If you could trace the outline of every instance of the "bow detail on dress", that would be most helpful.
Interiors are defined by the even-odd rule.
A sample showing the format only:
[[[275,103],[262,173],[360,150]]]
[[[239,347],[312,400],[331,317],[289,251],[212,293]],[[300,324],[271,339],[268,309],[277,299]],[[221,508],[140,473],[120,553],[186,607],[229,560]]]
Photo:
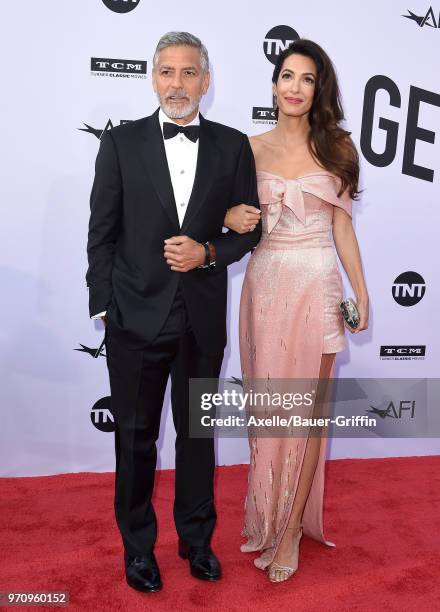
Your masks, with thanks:
[[[300,182],[295,180],[286,180],[278,178],[271,181],[272,185],[270,190],[271,198],[267,203],[261,202],[267,206],[267,232],[270,233],[276,225],[281,217],[283,205],[289,208],[304,226],[306,219],[303,194]]]
[[[259,188],[260,204],[266,206],[266,217],[267,233],[271,232],[277,224],[282,214],[283,205],[291,209],[298,220],[304,225],[306,224],[306,216],[304,198],[304,192],[313,195],[332,205],[342,208],[352,218],[352,201],[347,189],[339,198],[338,193],[338,179],[333,175],[325,171],[309,173],[295,179],[286,179],[280,176],[264,171],[257,171]]]

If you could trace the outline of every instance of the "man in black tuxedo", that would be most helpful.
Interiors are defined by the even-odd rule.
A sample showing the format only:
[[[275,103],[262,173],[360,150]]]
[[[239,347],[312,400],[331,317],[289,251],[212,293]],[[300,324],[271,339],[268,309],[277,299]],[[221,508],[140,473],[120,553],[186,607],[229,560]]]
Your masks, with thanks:
[[[186,32],[170,32],[160,40],[154,57],[153,84],[161,106],[153,115],[112,129],[102,136],[91,197],[91,211],[87,249],[89,266],[86,277],[89,290],[90,316],[106,321],[106,347],[115,430],[116,471],[115,494],[115,516],[123,539],[127,584],[141,591],[157,591],[163,586],[153,551],[156,538],[156,518],[151,501],[156,465],[156,444],[165,389],[170,374],[172,383],[172,410],[176,433],[176,477],[174,515],[181,558],[188,558],[192,576],[213,581],[221,577],[220,564],[209,546],[216,519],[213,489],[215,460],[213,440],[189,437],[189,378],[218,378],[220,371],[226,339],[227,266],[241,258],[257,244],[261,233],[260,222],[247,233],[222,232],[225,214],[232,205],[246,203],[258,207],[254,158],[247,137],[239,131],[207,120],[199,112],[199,102],[209,85],[209,59],[201,40]]]

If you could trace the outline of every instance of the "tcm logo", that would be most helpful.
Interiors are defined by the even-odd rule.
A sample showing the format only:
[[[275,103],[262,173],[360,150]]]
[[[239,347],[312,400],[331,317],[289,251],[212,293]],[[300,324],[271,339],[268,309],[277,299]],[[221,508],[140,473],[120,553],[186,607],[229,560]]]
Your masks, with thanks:
[[[440,94],[414,86],[410,86],[408,98],[408,109],[402,109],[402,126],[398,122],[387,117],[387,106],[400,109],[402,105],[401,93],[397,84],[390,78],[384,75],[375,75],[369,79],[365,86],[360,143],[362,152],[366,160],[371,164],[377,167],[387,167],[395,160],[399,138],[404,140],[403,147],[402,174],[423,180],[433,182],[435,171],[416,160],[416,147],[420,150],[420,142],[434,145],[439,122],[437,117],[432,126],[419,123],[420,108],[424,105],[435,107],[440,111]],[[373,146],[373,142],[380,139],[386,143],[379,151]],[[436,152],[432,151],[429,158],[434,161]],[[383,102],[385,94],[389,101]],[[434,116],[434,107],[430,111]],[[381,106],[379,110],[375,110],[377,106]]]
[[[394,299],[399,305],[408,307],[409,306],[413,306],[419,302],[420,302],[424,295],[426,290],[426,285],[422,276],[415,272],[410,271],[400,274],[394,281],[392,288],[392,294]]]
[[[105,6],[114,12],[119,13],[127,13],[131,11],[137,7],[140,1],[141,0],[102,0]]]
[[[437,18],[437,20],[434,14],[432,7],[430,7],[424,16],[419,16],[413,13],[407,9],[408,15],[403,15],[401,16],[413,21],[418,24],[419,27],[423,27],[425,26],[433,28],[440,28],[440,13]]]
[[[115,430],[114,424],[114,420],[113,415],[111,411],[111,397],[107,396],[102,398],[96,402],[92,408],[91,413],[91,421],[94,427],[95,427],[100,431],[108,433]]]
[[[100,76],[125,77],[126,78],[134,77],[141,78],[146,78],[147,68],[147,62],[142,60],[129,60],[105,58],[97,58],[91,57],[91,70],[92,74]]]
[[[95,128],[85,123],[82,123],[87,127],[83,128],[78,128],[78,130],[94,135],[97,139],[101,139],[105,131],[112,129],[115,126],[109,118],[106,125],[103,129],[99,128]],[[120,125],[130,122],[132,120],[121,120]]]
[[[386,408],[378,408],[374,406],[370,405],[370,408],[366,411],[383,419],[388,418],[400,419],[404,417],[407,418],[414,418],[414,416],[416,405],[416,400],[402,400],[395,405],[393,401],[391,401]]]
[[[397,345],[393,346],[380,346],[380,358],[383,359],[405,360],[418,359],[422,359],[425,357],[426,349],[426,345]]]
[[[276,118],[274,109],[271,107],[253,107],[252,114],[252,119],[254,123],[263,123],[267,124],[268,123],[273,124],[271,123],[276,123]]]
[[[267,59],[273,64],[276,64],[279,55],[293,42],[299,38],[299,34],[294,29],[289,26],[284,25],[280,25],[274,27],[267,33],[263,43],[263,49]]]

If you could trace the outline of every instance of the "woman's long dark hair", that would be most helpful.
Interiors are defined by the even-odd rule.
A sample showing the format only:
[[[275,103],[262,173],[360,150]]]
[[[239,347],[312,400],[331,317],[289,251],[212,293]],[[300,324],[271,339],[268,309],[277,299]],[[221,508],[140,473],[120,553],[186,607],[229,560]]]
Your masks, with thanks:
[[[348,188],[351,199],[357,199],[359,192],[358,188],[359,178],[359,157],[355,146],[350,137],[350,133],[342,128],[339,124],[344,118],[339,87],[335,70],[331,61],[327,54],[318,44],[306,39],[298,39],[292,43],[279,56],[273,74],[272,81],[276,86],[284,61],[291,55],[298,54],[308,57],[314,61],[317,69],[317,77],[313,102],[308,117],[311,130],[309,134],[309,149],[312,156],[323,167],[340,178],[341,184],[339,195]],[[278,120],[278,108],[275,114]]]

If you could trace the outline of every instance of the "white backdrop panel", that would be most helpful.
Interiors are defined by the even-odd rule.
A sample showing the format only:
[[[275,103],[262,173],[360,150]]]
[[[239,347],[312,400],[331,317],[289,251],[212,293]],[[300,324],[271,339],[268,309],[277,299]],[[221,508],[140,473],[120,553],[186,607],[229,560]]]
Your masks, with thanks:
[[[388,93],[378,92],[374,114],[372,146],[379,153],[386,147],[386,131],[379,129],[379,117],[388,118],[399,125],[395,159],[385,167],[374,166],[361,154],[363,196],[355,206],[355,227],[359,238],[371,300],[371,326],[368,332],[349,339],[349,349],[338,357],[338,376],[357,377],[438,377],[440,333],[436,320],[438,307],[439,143],[418,142],[415,151],[416,163],[435,170],[432,182],[402,173],[410,87],[416,87],[438,95],[437,62],[440,40],[440,30],[402,17],[408,11],[405,3],[339,1],[336,5],[320,0],[308,4],[280,0],[268,10],[268,3],[224,0],[215,4],[192,0],[162,4],[141,0],[134,10],[123,15],[109,10],[101,0],[23,0],[2,6],[1,42],[3,53],[2,140],[2,257],[0,282],[4,292],[0,307],[2,321],[0,475],[29,475],[84,471],[106,471],[114,468],[113,436],[94,427],[90,415],[93,404],[110,393],[105,360],[73,349],[98,347],[103,335],[102,324],[89,321],[85,280],[87,227],[93,167],[99,143],[94,134],[78,130],[86,125],[102,130],[110,119],[114,125],[150,114],[157,106],[151,83],[151,61],[158,38],[169,29],[188,30],[201,37],[209,49],[212,66],[212,85],[201,109],[207,117],[233,126],[251,135],[271,128],[252,122],[252,107],[270,107],[272,65],[263,53],[263,40],[272,27],[285,24],[322,45],[333,59],[339,75],[348,126],[359,147],[363,113],[365,84],[376,75],[385,75],[395,83],[401,95],[400,107],[390,107]],[[439,440],[334,440],[331,445],[331,457],[358,457],[439,453]],[[246,259],[230,268],[228,343],[223,369],[224,376],[240,376],[237,327],[239,297]],[[94,76],[90,73],[91,57],[147,60],[147,79]],[[397,305],[390,290],[397,275],[412,270],[423,275],[427,293],[417,305],[408,308]],[[159,466],[174,467],[174,433],[167,399],[164,410],[159,450]],[[380,345],[426,345],[426,359],[401,361],[379,359]],[[221,440],[218,444],[218,464],[244,463],[248,460],[247,440]],[[421,103],[418,124],[428,130],[439,132],[440,108],[435,104]],[[426,15],[427,3],[414,0],[410,8],[415,15]]]

